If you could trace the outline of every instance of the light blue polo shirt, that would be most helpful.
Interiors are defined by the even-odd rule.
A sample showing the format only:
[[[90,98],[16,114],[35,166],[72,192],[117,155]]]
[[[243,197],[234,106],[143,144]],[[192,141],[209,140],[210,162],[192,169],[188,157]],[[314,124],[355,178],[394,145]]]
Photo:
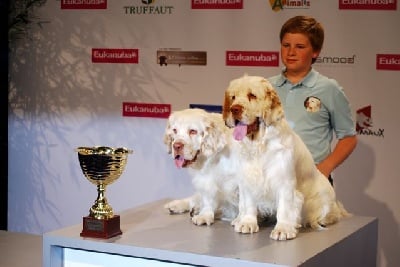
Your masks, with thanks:
[[[286,118],[293,129],[303,140],[313,156],[315,163],[319,163],[331,153],[331,144],[334,132],[338,140],[348,136],[352,136],[356,134],[354,122],[349,102],[341,86],[334,80],[320,74],[316,70],[312,69],[304,79],[296,84],[292,84],[282,73],[268,79],[277,91],[283,106]]]

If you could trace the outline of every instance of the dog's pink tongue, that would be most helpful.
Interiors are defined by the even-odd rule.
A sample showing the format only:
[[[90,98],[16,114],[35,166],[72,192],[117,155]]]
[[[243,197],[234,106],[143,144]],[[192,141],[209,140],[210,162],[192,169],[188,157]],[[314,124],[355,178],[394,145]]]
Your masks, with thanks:
[[[182,167],[184,163],[184,157],[183,157],[179,155],[177,157],[176,155],[175,161],[174,159],[176,167],[178,168],[182,168]]]
[[[234,139],[240,141],[246,136],[247,132],[247,125],[243,124],[239,124],[235,126],[233,133]]]

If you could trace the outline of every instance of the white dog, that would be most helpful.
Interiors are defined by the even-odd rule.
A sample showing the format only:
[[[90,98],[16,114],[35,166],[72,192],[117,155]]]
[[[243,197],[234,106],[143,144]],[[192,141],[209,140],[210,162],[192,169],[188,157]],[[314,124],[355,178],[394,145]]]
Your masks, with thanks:
[[[231,220],[237,216],[238,208],[238,186],[235,169],[238,164],[237,160],[232,153],[232,144],[234,141],[232,137],[232,130],[226,127],[221,114],[215,113],[209,113],[201,109],[187,109],[173,112],[168,119],[167,125],[165,130],[164,141],[168,148],[168,152],[172,154],[175,164],[179,168],[187,168],[192,177],[192,181],[196,191],[195,195],[185,199],[175,200],[168,203],[164,206],[172,213],[182,213],[195,210],[195,214],[192,218],[192,222],[197,225],[211,225],[214,221],[215,216],[221,216],[221,219],[227,219]]]
[[[336,222],[348,213],[336,199],[335,193],[327,178],[316,168],[310,153],[300,138],[290,127],[286,121],[279,97],[269,82],[264,77],[246,76],[232,81],[226,90],[223,111],[223,117],[227,126],[234,128],[233,134],[235,139],[240,141],[240,147],[238,153],[241,157],[241,162],[239,188],[239,215],[232,223],[236,232],[247,233],[257,232],[259,228],[256,215],[276,215],[276,224],[270,235],[273,240],[286,240],[296,238],[299,226],[307,226],[320,229],[325,226]]]

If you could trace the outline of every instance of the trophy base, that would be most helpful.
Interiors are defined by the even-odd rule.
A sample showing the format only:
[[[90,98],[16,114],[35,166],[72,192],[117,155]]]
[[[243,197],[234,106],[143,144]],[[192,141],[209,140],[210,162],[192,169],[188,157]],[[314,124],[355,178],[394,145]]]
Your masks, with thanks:
[[[115,214],[112,218],[108,219],[97,219],[89,216],[83,217],[83,229],[79,236],[85,237],[102,238],[106,239],[122,234],[122,232],[120,229],[120,216]]]

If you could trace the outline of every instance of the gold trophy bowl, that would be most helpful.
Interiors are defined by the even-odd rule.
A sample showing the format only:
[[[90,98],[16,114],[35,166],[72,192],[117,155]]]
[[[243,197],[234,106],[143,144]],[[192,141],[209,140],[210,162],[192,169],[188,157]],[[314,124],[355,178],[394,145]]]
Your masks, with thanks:
[[[103,146],[97,146],[95,147],[78,147],[77,149],[80,166],[85,177],[93,184],[97,186],[97,198],[89,211],[89,215],[83,218],[83,229],[80,235],[84,237],[91,237],[108,238],[122,234],[120,227],[120,216],[114,214],[112,207],[109,205],[105,196],[106,187],[117,180],[123,172],[127,163],[128,154],[131,154],[133,151],[123,147],[115,148]]]

